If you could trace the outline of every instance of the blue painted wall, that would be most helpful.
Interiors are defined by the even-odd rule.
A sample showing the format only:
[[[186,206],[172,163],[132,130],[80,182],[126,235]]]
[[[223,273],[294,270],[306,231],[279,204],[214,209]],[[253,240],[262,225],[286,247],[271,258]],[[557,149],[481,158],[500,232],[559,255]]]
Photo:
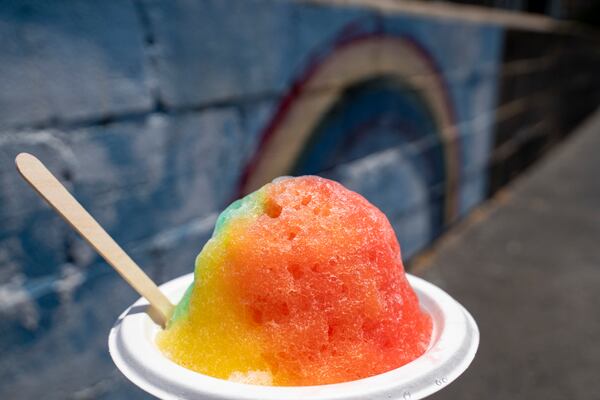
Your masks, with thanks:
[[[31,152],[43,160],[131,255],[155,280],[162,282],[191,271],[194,259],[211,232],[217,214],[238,194],[247,165],[261,152],[264,134],[303,73],[342,39],[364,33],[413,38],[437,66],[437,76],[445,85],[460,143],[458,202],[458,215],[464,215],[486,197],[492,184],[490,170],[504,121],[496,110],[516,100],[505,94],[506,31],[502,27],[449,20],[382,13],[376,9],[309,5],[299,1],[265,0],[136,0],[47,2],[23,0],[0,2],[0,288],[0,398],[91,398],[130,399],[147,397],[123,379],[110,362],[106,344],[108,331],[119,313],[137,297],[21,180],[13,166],[17,152]],[[418,89],[397,87],[383,76],[371,82],[358,82],[341,96],[315,129],[315,138],[333,137],[338,153],[326,159],[316,138],[304,148],[305,161],[298,163],[296,172],[320,173],[337,179],[362,193],[389,214],[407,258],[422,249],[450,223],[439,216],[444,200],[435,194],[436,176],[443,181],[444,167],[435,161],[440,145],[436,126],[428,123],[426,108],[410,103],[419,96]],[[360,119],[351,119],[360,111],[373,123],[354,138]],[[545,53],[519,59],[544,59]]]

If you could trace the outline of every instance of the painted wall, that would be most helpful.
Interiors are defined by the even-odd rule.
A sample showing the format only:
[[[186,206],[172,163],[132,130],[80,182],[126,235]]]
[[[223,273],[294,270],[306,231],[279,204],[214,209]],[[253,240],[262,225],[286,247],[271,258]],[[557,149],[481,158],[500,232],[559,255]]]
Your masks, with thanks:
[[[396,230],[406,259],[417,253],[453,223],[514,176],[564,135],[599,103],[598,52],[593,40],[569,35],[508,30],[499,25],[388,13],[367,7],[342,7],[281,0],[115,0],[110,2],[66,1],[55,3],[19,0],[0,4],[0,254],[0,398],[145,399],[145,395],[126,382],[113,367],[106,348],[107,332],[119,313],[137,297],[19,178],[12,163],[17,152],[28,151],[40,157],[155,280],[162,282],[192,270],[195,256],[210,235],[217,213],[238,196],[278,175],[311,173],[331,177],[360,192],[387,213]]]

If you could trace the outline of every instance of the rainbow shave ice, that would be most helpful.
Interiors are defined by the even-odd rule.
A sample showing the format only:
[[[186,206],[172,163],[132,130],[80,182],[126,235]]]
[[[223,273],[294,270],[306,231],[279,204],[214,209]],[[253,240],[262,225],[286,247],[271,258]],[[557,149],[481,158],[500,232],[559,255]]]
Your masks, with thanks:
[[[432,324],[430,316],[421,309],[417,298],[405,276],[398,243],[393,230],[384,214],[361,196],[330,180],[312,176],[294,178],[282,178],[233,203],[219,216],[213,235],[197,257],[194,280],[177,307],[167,329],[158,334],[157,343],[162,352],[173,361],[189,369],[218,378],[257,384],[291,386],[328,384],[359,379],[389,371],[416,359],[426,351],[431,338]]]

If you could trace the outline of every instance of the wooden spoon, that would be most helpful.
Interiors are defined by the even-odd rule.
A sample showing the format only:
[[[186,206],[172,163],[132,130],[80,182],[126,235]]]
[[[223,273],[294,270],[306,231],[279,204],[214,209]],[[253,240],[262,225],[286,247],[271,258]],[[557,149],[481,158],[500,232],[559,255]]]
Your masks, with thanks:
[[[115,269],[127,283],[131,286],[142,296],[147,299],[154,311],[151,315],[157,323],[165,326],[172,313],[174,306],[145,273],[82,206],[44,165],[39,159],[29,153],[20,153],[15,160],[18,170],[23,177],[37,192],[43,198]]]

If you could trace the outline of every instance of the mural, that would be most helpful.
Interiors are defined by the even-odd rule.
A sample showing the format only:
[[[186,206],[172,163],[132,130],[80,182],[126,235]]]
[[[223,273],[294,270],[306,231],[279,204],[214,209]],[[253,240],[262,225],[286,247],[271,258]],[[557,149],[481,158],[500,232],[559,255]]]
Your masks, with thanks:
[[[285,94],[261,134],[258,148],[242,174],[240,194],[251,192],[277,176],[315,174],[335,179],[366,195],[389,216],[399,234],[406,255],[412,254],[441,233],[446,226],[458,218],[460,210],[462,143],[449,86],[433,55],[413,36],[406,34],[395,35],[387,32],[366,30],[356,21],[342,29],[338,38],[313,57]],[[369,180],[356,181],[346,176],[344,167],[373,154],[386,153],[391,153],[392,158],[382,175],[388,183],[376,182],[378,188],[388,185],[394,188],[379,195]],[[394,220],[396,216],[412,212],[411,222]],[[488,136],[492,132],[479,132]],[[474,203],[481,199],[469,199]]]

